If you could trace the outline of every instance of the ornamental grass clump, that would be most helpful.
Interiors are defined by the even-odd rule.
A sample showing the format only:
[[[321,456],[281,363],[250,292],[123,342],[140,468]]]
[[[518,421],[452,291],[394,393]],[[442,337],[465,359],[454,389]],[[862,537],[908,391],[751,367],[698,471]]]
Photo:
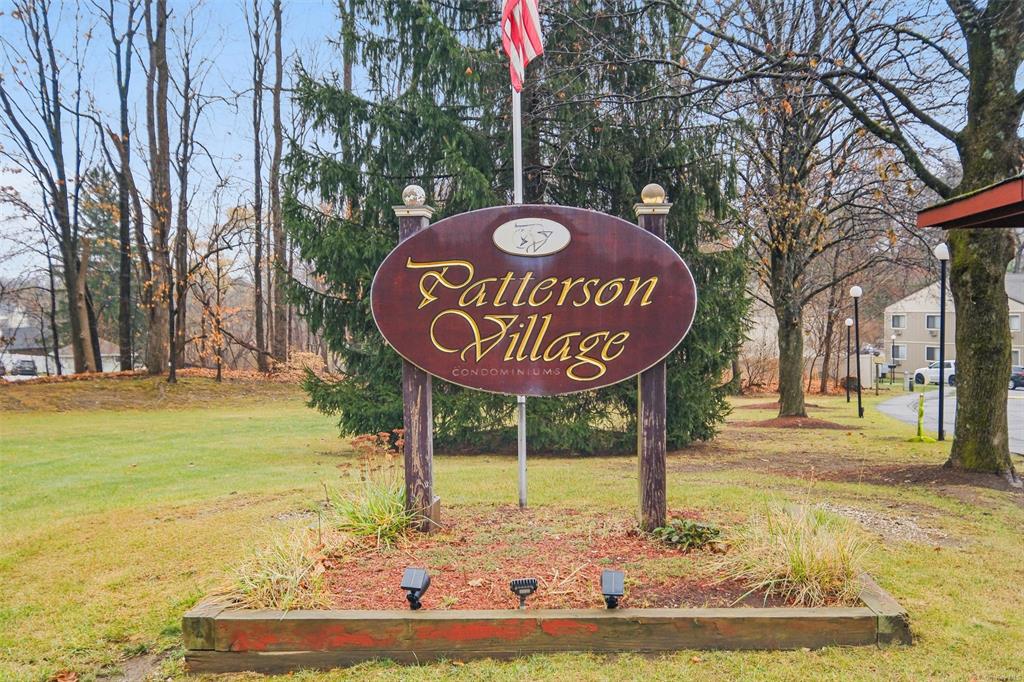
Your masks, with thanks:
[[[750,589],[744,596],[756,591],[763,592],[766,600],[774,596],[796,605],[807,606],[855,603],[860,589],[856,578],[863,570],[862,564],[868,545],[864,534],[850,522],[816,507],[775,505],[753,518],[728,538],[730,549],[722,559],[722,568],[726,578],[741,581]]]
[[[403,446],[403,433],[400,428],[390,432],[359,436],[350,442],[360,458],[360,475],[356,492],[338,496],[331,504],[337,529],[359,538],[372,538],[378,547],[392,547],[419,517],[418,513],[406,509],[403,479],[396,465],[396,456]]]
[[[234,603],[245,608],[291,610],[323,608],[331,603],[324,580],[324,570],[322,548],[310,531],[304,529],[287,536],[276,538],[268,545],[255,548],[234,573],[234,581],[226,596]]]

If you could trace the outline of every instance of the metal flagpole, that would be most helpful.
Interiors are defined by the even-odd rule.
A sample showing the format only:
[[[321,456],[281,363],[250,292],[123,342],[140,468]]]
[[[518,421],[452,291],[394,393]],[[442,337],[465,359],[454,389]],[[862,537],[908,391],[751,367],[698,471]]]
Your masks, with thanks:
[[[522,148],[521,109],[521,93],[512,86],[513,152],[513,173],[514,189],[513,204],[523,204]],[[517,399],[518,429],[517,439],[518,483],[519,507],[524,510],[527,505],[526,452],[526,396],[518,394]]]

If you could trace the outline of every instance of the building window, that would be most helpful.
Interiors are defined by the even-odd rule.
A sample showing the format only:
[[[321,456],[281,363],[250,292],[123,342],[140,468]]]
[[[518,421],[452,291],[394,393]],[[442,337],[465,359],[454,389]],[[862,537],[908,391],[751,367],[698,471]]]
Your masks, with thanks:
[[[896,361],[906,360],[906,345],[902,344],[894,344],[892,347],[892,355],[891,360]]]
[[[1021,349],[1013,349],[1011,353],[1011,359],[1012,357],[1011,365],[1018,366],[1022,364],[1021,359]]]
[[[928,362],[937,361],[939,358],[939,347],[935,346],[927,346],[926,349],[926,359]]]
[[[1021,315],[1017,314],[1011,314],[1009,317],[1009,324],[1011,332],[1017,332],[1021,330]]]
[[[926,328],[930,330],[938,330],[940,326],[941,315],[937,314],[930,314],[926,316]]]
[[[906,329],[906,318],[905,314],[893,314],[891,317],[891,329]]]

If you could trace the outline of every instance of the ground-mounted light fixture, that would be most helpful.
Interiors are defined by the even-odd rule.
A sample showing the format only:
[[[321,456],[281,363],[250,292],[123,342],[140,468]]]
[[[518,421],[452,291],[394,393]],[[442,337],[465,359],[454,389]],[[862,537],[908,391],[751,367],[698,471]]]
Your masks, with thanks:
[[[519,597],[519,609],[525,609],[526,599],[536,591],[538,582],[535,578],[522,578],[520,579],[514,579],[510,581],[510,590]]]
[[[618,607],[619,601],[624,594],[624,573],[620,571],[607,569],[602,571],[601,578],[601,589],[606,605],[608,609],[614,609]]]
[[[401,588],[407,592],[406,596],[411,610],[416,610],[420,609],[422,605],[420,600],[429,587],[430,583],[430,578],[426,570],[421,568],[414,568],[410,567],[405,569],[401,584]]]

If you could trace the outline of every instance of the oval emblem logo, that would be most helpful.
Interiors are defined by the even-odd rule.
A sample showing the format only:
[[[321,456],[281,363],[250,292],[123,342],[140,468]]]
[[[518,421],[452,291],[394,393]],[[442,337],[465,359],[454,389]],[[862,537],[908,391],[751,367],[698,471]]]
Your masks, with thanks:
[[[538,396],[565,394],[611,385],[640,373],[666,357],[687,334],[695,313],[697,294],[692,274],[675,250],[659,238],[633,224],[607,214],[571,207],[531,205],[487,208],[446,218],[403,241],[387,256],[376,273],[371,290],[371,309],[382,335],[402,357],[434,376],[466,387],[499,393]],[[547,253],[552,237],[565,242],[557,250]],[[549,240],[531,247],[529,239]],[[505,234],[516,240],[508,245]]]
[[[527,256],[543,256],[553,254],[565,248],[571,240],[569,230],[563,225],[553,220],[532,216],[527,216],[504,222],[493,231],[493,243],[507,254]]]

